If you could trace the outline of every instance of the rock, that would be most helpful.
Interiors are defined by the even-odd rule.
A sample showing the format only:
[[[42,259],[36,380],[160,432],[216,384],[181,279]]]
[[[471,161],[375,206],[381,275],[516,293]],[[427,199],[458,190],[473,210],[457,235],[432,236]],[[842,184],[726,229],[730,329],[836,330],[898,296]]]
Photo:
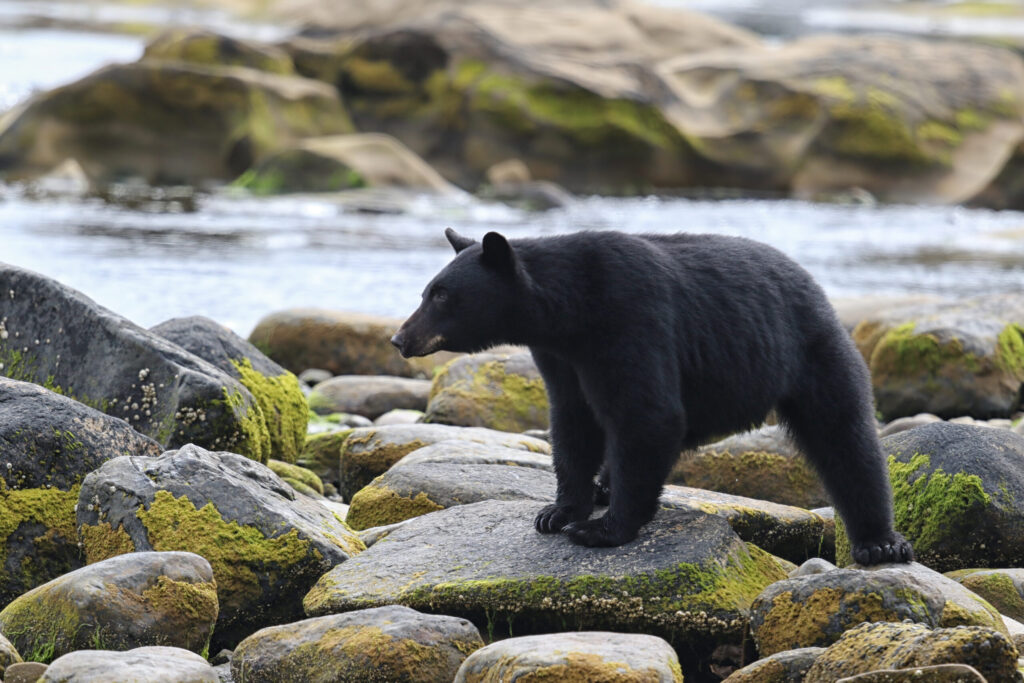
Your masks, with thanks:
[[[445,3],[389,5],[386,13],[374,10],[355,12],[363,18],[314,13],[315,20],[333,26],[373,25],[375,30],[339,35],[337,30],[322,29],[286,43],[300,73],[339,85],[359,129],[393,134],[459,187],[477,188],[489,167],[513,157],[522,159],[535,179],[554,182],[574,192],[637,193],[642,188],[687,186],[695,181],[689,145],[652,102],[651,90],[661,90],[650,72],[651,65],[665,57],[708,48],[756,44],[755,36],[700,14],[635,5],[587,3],[566,7],[537,3]]]
[[[395,188],[423,193],[453,194],[459,192],[417,155],[391,136],[377,133],[356,134],[302,139],[289,147],[272,154],[237,179],[234,184],[258,195],[265,195],[300,192],[330,192],[369,187]]]
[[[1021,114],[1024,103],[1024,63],[1004,49],[947,41],[931,41],[892,36],[811,36],[788,44],[684,55],[657,67],[673,97],[663,106],[669,120],[685,134],[697,153],[713,166],[704,179],[706,185],[724,184],[752,189],[787,190],[801,197],[819,197],[860,188],[889,203],[959,203],[973,198],[992,182],[1024,136]]]
[[[112,456],[137,454],[158,454],[162,450],[156,442],[133,430],[127,423],[34,384],[0,377],[0,607],[29,589],[81,566],[83,562],[76,531],[75,508],[82,478]]]
[[[427,380],[382,376],[349,375],[334,377],[317,385],[309,396],[309,408],[318,414],[343,413],[353,413],[362,415],[372,420],[393,409],[425,410],[432,383]]]
[[[684,453],[672,469],[668,482],[805,508],[812,508],[830,504],[827,496],[818,476],[782,428],[777,426],[767,426],[750,432],[735,435],[700,448],[696,452]]]
[[[38,683],[109,683],[113,681],[145,681],[149,683],[219,683],[219,679],[211,666],[200,656],[187,650],[174,647],[150,646],[121,652],[102,650],[81,650],[64,655],[51,664]]]
[[[76,570],[35,588],[14,600],[0,614],[0,628],[29,659],[47,662],[73,651],[94,648],[122,650],[156,644],[183,648],[198,653],[206,652],[218,613],[217,589],[210,564],[204,558],[189,552],[141,552],[119,555]]]
[[[347,522],[353,529],[359,530],[396,523],[413,517],[454,506],[489,500],[527,500],[554,502],[556,483],[554,474],[540,469],[496,464],[434,463],[395,465],[361,489],[352,497]]]
[[[102,307],[75,290],[34,272],[0,263],[0,292],[4,292],[4,313],[0,321],[0,373],[14,379],[34,382],[106,413],[126,419],[135,429],[168,448],[192,442],[205,447],[228,449],[265,462],[269,440],[265,421],[254,397],[241,383],[198,357]]]
[[[834,307],[842,325],[848,332],[852,332],[861,321],[877,316],[881,312],[927,304],[932,304],[943,301],[941,297],[925,294],[878,295],[873,294],[856,297],[836,298],[830,298],[830,302]]]
[[[796,570],[789,572],[789,578],[796,578],[802,576],[807,576],[821,574],[838,569],[835,565],[821,558],[811,558],[804,562]]]
[[[801,647],[826,646],[839,640],[843,633],[861,622],[897,622],[908,620],[932,627],[965,625],[982,626],[1005,634],[1005,628],[999,615],[989,604],[955,582],[914,562],[909,565],[882,565],[870,571],[842,569],[780,581],[766,588],[756,599],[751,608],[750,628],[761,656]]]
[[[529,429],[548,429],[548,400],[543,381],[529,353],[502,354],[480,353],[457,358],[447,364],[434,378],[426,411],[425,422],[487,428],[510,432],[522,432]]]
[[[232,673],[236,680],[248,683],[278,683],[285,680],[306,681],[386,681],[390,682],[451,681],[468,654],[484,645],[479,633],[469,621],[453,617],[428,615],[402,606],[393,605],[341,614],[329,615],[260,630],[240,643],[231,661]]]
[[[351,132],[351,123],[333,86],[313,80],[237,67],[208,66],[186,62],[144,60],[138,63],[109,65],[77,81],[36,96],[0,130],[0,155],[7,160],[0,178],[15,180],[40,176],[70,158],[77,159],[92,182],[102,183],[137,177],[152,185],[197,184],[213,180],[231,180],[278,148],[297,138]]]
[[[951,572],[946,575],[989,602],[1003,615],[1017,621],[1024,621],[1024,568],[1010,568],[1008,569],[968,569]]]
[[[307,384],[312,387],[334,376],[333,374],[326,370],[315,368],[308,368],[297,375],[300,382]]]
[[[310,470],[304,467],[271,459],[267,464],[269,468],[283,480],[294,488],[298,484],[305,488],[309,488],[322,496],[324,492],[323,483],[317,475]]]
[[[830,527],[822,517],[810,511],[790,506],[693,488],[669,485],[664,487],[659,503],[664,507],[682,510],[699,511],[723,517],[743,540],[753,543],[773,554],[794,562],[802,562],[808,558],[818,555],[833,557],[834,541]]]
[[[271,458],[293,463],[304,445],[309,410],[296,377],[268,358],[252,344],[209,318],[195,316],[169,320],[149,330],[214,365],[240,382],[257,401],[269,434]]]
[[[342,428],[337,431],[316,434],[309,436],[299,457],[296,464],[311,471],[324,483],[336,485],[339,479],[339,469],[341,456],[345,443],[352,429],[348,428]]]
[[[869,364],[878,409],[885,421],[926,411],[945,418],[969,415],[977,418],[1008,417],[1019,407],[1021,389],[1024,384],[1024,295],[1009,293],[895,310],[861,322],[853,332],[855,341]]]
[[[573,196],[563,188],[555,183],[548,181],[531,181],[518,183],[505,183],[488,186],[480,190],[478,194],[481,198],[499,201],[525,211],[542,211],[569,206],[573,201]]]
[[[932,630],[921,624],[903,623],[865,623],[849,631],[817,658],[804,679],[805,683],[833,683],[845,677],[885,669],[898,669],[950,663],[965,664],[974,667],[988,683],[1015,683],[1020,680],[1016,672],[1017,650],[1004,634],[985,627],[971,626]]]
[[[294,66],[289,55],[279,47],[239,39],[199,28],[179,28],[166,29],[149,41],[143,54],[142,60],[185,62],[210,67],[246,67],[275,74],[294,75]]]
[[[884,452],[889,454],[890,477],[893,483],[896,528],[913,544],[918,561],[938,571],[949,571],[974,567],[1024,567],[1024,496],[1024,437],[1004,430],[937,422],[886,437],[882,441]],[[845,534],[840,534],[836,541],[840,560],[849,557],[845,549]]]
[[[457,439],[488,445],[508,447],[535,453],[550,453],[550,445],[534,438],[487,429],[459,427],[444,425],[417,424],[366,428],[353,430],[344,441],[340,455],[338,486],[339,492],[346,500],[350,500],[354,494],[410,452],[437,442]]]
[[[639,680],[663,683],[682,683],[683,677],[677,655],[669,644],[661,638],[649,635],[601,632],[579,632],[510,638],[497,641],[471,654],[459,669],[454,683],[467,683],[524,680],[569,680],[592,681]]]
[[[726,679],[727,683],[802,683],[807,672],[818,656],[825,651],[825,648],[815,647],[807,647],[775,653],[748,665],[734,672]]]
[[[424,412],[419,410],[403,409],[392,409],[374,419],[373,426],[384,426],[402,424],[414,424],[422,422],[424,416]]]
[[[923,680],[932,683],[987,683],[985,679],[977,670],[970,666],[961,664],[941,664],[932,666],[884,670],[865,673],[841,679],[836,683],[917,683]]]
[[[488,640],[507,634],[512,626],[516,635],[558,632],[568,626],[582,630],[599,629],[646,633],[667,638],[684,655],[683,670],[689,676],[717,645],[742,643],[749,605],[756,592],[785,575],[771,556],[755,546],[744,544],[721,518],[697,512],[660,510],[654,521],[643,528],[638,539],[621,547],[596,549],[573,545],[564,535],[538,535],[533,526],[537,503],[488,501],[448,509],[406,521],[363,553],[325,574],[303,601],[308,615],[319,615],[389,604],[403,604],[415,609],[465,617],[488,630]]]
[[[452,439],[434,443],[411,452],[400,459],[394,466],[421,465],[430,463],[484,465],[511,465],[538,469],[553,472],[552,456],[547,452],[537,452],[541,449],[538,444],[533,444],[536,450],[529,450],[462,439]]]
[[[346,432],[352,428],[373,426],[374,422],[362,416],[345,413],[334,413],[322,416],[310,411],[307,427],[307,439],[319,435],[340,432]]]
[[[48,668],[47,665],[37,662],[26,662],[14,664],[8,667],[4,673],[4,683],[37,683]]]
[[[233,645],[255,629],[301,617],[300,606],[289,597],[306,591],[327,570],[361,551],[364,546],[342,521],[317,501],[298,495],[267,467],[231,453],[213,453],[190,445],[157,457],[116,457],[89,475],[83,483],[78,506],[79,531],[89,563],[134,550],[190,550],[206,558],[212,565],[221,609],[211,647],[215,651]]]
[[[303,309],[290,309],[270,314],[261,319],[249,336],[249,340],[271,358],[293,372],[300,372],[308,368],[322,368],[335,375],[387,375],[407,377],[431,377],[435,369],[455,356],[444,352],[421,358],[403,359],[388,341],[401,325],[402,320],[356,313],[347,313],[309,308]]]
[[[887,424],[879,431],[879,436],[883,437],[912,429],[930,423],[942,421],[940,417],[927,413],[921,413],[915,416],[898,418]]]
[[[0,676],[3,676],[6,670],[13,665],[23,661],[13,644],[0,632]]]

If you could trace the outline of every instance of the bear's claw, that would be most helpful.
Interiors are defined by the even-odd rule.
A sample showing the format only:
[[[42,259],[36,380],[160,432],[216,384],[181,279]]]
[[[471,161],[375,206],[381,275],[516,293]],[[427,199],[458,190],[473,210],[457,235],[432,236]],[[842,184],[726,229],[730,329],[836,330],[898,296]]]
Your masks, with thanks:
[[[618,546],[633,540],[636,536],[636,531],[631,532],[625,529],[614,526],[609,527],[606,517],[601,517],[596,519],[574,522],[566,526],[563,530],[572,542],[579,545],[590,547],[611,547]]]
[[[891,537],[883,540],[876,539],[868,542],[853,544],[851,552],[853,558],[856,563],[867,566],[888,563],[908,563],[914,560],[912,545],[899,534],[894,532]]]
[[[585,519],[587,515],[576,511],[572,507],[556,504],[550,504],[541,509],[535,519],[535,527],[538,532],[543,533],[555,533],[559,532],[568,524],[576,520]]]

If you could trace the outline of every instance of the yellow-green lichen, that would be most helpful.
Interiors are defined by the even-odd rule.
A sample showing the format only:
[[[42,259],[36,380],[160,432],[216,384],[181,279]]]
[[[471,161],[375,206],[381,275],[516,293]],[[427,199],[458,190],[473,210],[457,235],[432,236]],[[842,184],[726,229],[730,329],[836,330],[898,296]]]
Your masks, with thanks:
[[[3,634],[15,647],[25,661],[47,663],[59,656],[79,648],[76,644],[79,632],[90,627],[82,622],[75,606],[65,599],[46,599],[45,595],[14,601],[0,613],[0,622],[3,626]]]
[[[143,591],[141,595],[143,601],[150,609],[163,616],[165,628],[171,623],[176,625],[174,636],[178,641],[178,646],[197,652],[201,652],[208,648],[213,625],[217,619],[219,609],[216,584],[212,582],[195,582],[177,581],[161,574],[154,584]],[[179,641],[184,634],[184,642]]]
[[[814,91],[821,95],[845,102],[849,102],[856,99],[856,94],[847,79],[842,76],[833,76],[816,79],[813,85]]]
[[[185,550],[199,554],[209,561],[213,569],[221,608],[238,609],[262,593],[261,584],[274,578],[313,554],[320,555],[308,540],[301,538],[295,529],[281,535],[269,537],[255,527],[241,525],[234,521],[225,521],[211,502],[197,509],[186,496],[175,498],[169,491],[157,491],[149,508],[140,508],[136,515],[145,526],[150,543],[156,551]]]
[[[344,443],[340,465],[340,486],[342,494],[350,498],[360,489],[392,466],[408,453],[428,445],[425,441],[417,439],[399,442],[389,442],[376,431],[368,430],[364,435],[350,434]]]
[[[531,379],[521,374],[507,371],[504,359],[481,363],[470,378],[451,381],[447,376],[460,366],[449,364],[435,380],[432,386],[427,417],[428,421],[453,424],[482,426],[502,431],[518,433],[533,428],[546,428],[548,424],[549,402],[542,378]]]
[[[916,322],[907,322],[890,330],[883,335],[873,350],[870,363],[873,374],[879,374],[897,376],[907,376],[919,373],[935,375],[949,366],[962,367],[973,374],[981,369],[979,358],[972,353],[964,350],[962,343],[955,338],[943,343],[933,334],[915,334]]]
[[[10,600],[18,594],[7,595],[8,590],[17,589],[26,590],[73,569],[81,562],[68,561],[68,556],[77,556],[76,509],[80,485],[75,485],[68,491],[52,488],[11,489],[0,478],[0,587],[0,597]],[[8,556],[14,542],[32,543],[33,551],[14,559]],[[43,526],[46,531],[28,538],[15,537],[23,524]],[[53,564],[61,562],[68,564],[61,570]]]
[[[274,459],[270,459],[268,463],[269,468],[282,479],[300,482],[307,487],[322,495],[324,491],[322,481],[315,473],[303,466],[289,463]]]
[[[127,532],[119,525],[116,530],[107,522],[100,522],[95,525],[83,524],[78,531],[85,553],[86,564],[91,564],[104,559],[136,551],[135,545]]]
[[[258,402],[247,402],[240,390],[231,391],[225,386],[223,390],[224,399],[215,401],[214,404],[223,410],[222,421],[226,424],[221,427],[223,435],[217,439],[225,439],[215,445],[265,464],[269,458],[271,447],[270,436],[264,416]]]
[[[422,491],[411,497],[403,496],[385,486],[377,486],[370,484],[357,492],[352,498],[346,521],[353,529],[360,530],[394,523],[443,509],[445,508],[433,501]]]
[[[1014,323],[1006,326],[997,337],[996,364],[1007,372],[1017,375],[1024,381],[1024,326]]]
[[[540,667],[529,666],[517,667],[515,660],[504,659],[491,669],[479,673],[472,671],[468,672],[465,678],[466,683],[483,683],[495,680],[496,673],[499,680],[505,680],[505,675],[518,683],[652,683],[663,680],[660,671],[652,668],[637,669],[622,661],[609,660],[599,654],[575,652],[564,652],[564,662]],[[682,683],[683,679],[681,672],[673,671],[673,681]]]
[[[344,451],[346,441],[352,433],[352,428],[338,431],[318,434],[307,436],[302,450],[295,464],[309,469],[323,481],[337,482],[341,458]]]
[[[957,580],[967,588],[982,597],[1000,613],[1019,621],[1024,620],[1024,596],[1011,577],[996,570],[990,571],[963,570],[952,572],[948,576]]]
[[[270,442],[270,457],[289,463],[295,462],[304,445],[306,434],[309,409],[296,376],[290,372],[275,376],[267,376],[255,370],[248,358],[231,361],[237,372],[241,382],[252,394],[258,403],[268,431]]]

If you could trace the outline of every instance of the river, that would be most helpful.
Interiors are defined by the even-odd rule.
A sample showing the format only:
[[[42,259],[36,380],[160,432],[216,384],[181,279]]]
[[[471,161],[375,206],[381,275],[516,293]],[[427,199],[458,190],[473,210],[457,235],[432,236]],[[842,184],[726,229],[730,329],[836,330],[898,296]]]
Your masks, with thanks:
[[[583,197],[566,208],[542,213],[524,212],[466,197],[445,198],[409,197],[401,213],[369,213],[327,198],[309,196],[256,199],[236,194],[156,195],[135,202],[25,192],[24,188],[0,185],[0,259],[56,278],[141,325],[150,326],[172,317],[198,314],[212,317],[245,336],[263,314],[286,307],[313,306],[403,317],[417,305],[422,286],[452,255],[441,233],[446,225],[476,237],[493,228],[511,236],[542,235],[581,229],[661,232],[689,231],[743,235],[772,244],[794,257],[814,274],[832,297],[871,294],[923,293],[957,296],[1021,290],[1024,282],[1024,214],[951,207],[878,206],[819,204],[787,200],[622,199]],[[141,53],[142,40],[129,36],[39,28],[0,28],[0,112],[36,92],[74,79],[107,62],[133,60]]]

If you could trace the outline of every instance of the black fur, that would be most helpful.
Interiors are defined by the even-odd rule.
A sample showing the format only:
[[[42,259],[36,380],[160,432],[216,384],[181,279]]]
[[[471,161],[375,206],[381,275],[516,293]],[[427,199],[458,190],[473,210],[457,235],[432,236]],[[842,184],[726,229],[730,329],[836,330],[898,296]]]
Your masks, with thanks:
[[[665,477],[681,452],[719,435],[759,425],[773,407],[820,474],[850,536],[855,561],[865,564],[912,560],[912,548],[893,528],[891,491],[874,421],[870,385],[866,366],[821,290],[808,273],[776,249],[747,239],[712,235],[632,235],[613,232],[591,232],[509,241],[497,233],[487,233],[481,245],[450,230],[445,231],[458,256],[427,285],[422,303],[392,340],[405,357],[441,350],[473,352],[501,343],[528,345],[546,384],[550,400],[558,499],[538,514],[535,528],[544,533],[563,531],[577,544],[609,547],[630,541],[653,516]],[[594,478],[604,463],[609,508],[602,517],[590,519],[594,506]]]

